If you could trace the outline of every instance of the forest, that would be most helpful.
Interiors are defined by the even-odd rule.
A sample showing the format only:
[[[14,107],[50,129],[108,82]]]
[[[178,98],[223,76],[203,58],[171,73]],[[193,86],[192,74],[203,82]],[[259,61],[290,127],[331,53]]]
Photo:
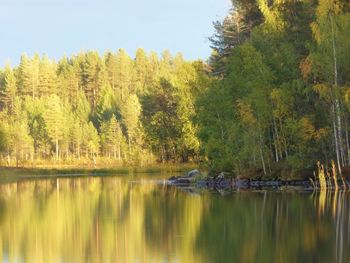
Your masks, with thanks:
[[[199,124],[199,136],[203,153],[214,169],[233,171],[237,174],[282,177],[296,176],[315,169],[317,161],[328,165],[333,159],[340,173],[349,163],[350,57],[350,3],[346,0],[273,0],[232,0],[233,8],[224,20],[213,23],[217,33],[211,38],[213,53],[209,60],[211,80],[209,87],[196,101]]]
[[[18,165],[50,163],[63,164],[88,163],[144,165],[156,162],[185,162],[198,159],[199,142],[196,136],[196,128],[192,121],[194,114],[194,95],[204,77],[203,69],[204,64],[200,62],[186,62],[180,53],[173,57],[169,51],[164,51],[160,58],[153,51],[149,55],[142,49],[137,50],[135,58],[132,58],[121,48],[116,52],[106,52],[102,57],[96,51],[82,52],[69,58],[65,57],[56,62],[45,56],[35,55],[31,57],[23,55],[18,66],[12,69],[8,64],[1,72],[0,80],[1,125],[0,129],[2,164],[12,166]]]
[[[65,56],[58,61],[52,60],[47,55],[22,56],[19,65],[14,67],[7,65],[0,71],[0,147],[1,165],[13,166],[46,163],[78,163],[82,160],[97,164],[103,163],[145,165],[157,162],[163,163],[196,162],[214,171],[226,171],[238,175],[270,177],[289,177],[314,169],[317,160],[327,164],[334,160],[340,173],[342,168],[350,165],[349,124],[350,106],[350,4],[347,0],[232,0],[232,8],[224,19],[213,23],[215,32],[210,39],[212,54],[207,61],[186,61],[180,53],[174,56],[167,50],[159,56],[153,52],[147,53],[142,49],[137,50],[135,57],[130,57],[122,48],[115,52],[109,51],[102,55],[95,51],[81,52],[70,57]]]

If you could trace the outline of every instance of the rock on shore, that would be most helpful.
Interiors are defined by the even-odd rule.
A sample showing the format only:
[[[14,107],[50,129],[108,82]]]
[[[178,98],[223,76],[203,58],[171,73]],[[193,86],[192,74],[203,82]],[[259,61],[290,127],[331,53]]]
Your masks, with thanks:
[[[286,181],[278,180],[256,180],[233,178],[226,178],[224,173],[220,173],[218,176],[201,178],[201,174],[199,170],[196,169],[189,172],[183,176],[174,176],[168,179],[168,184],[173,185],[179,187],[189,187],[215,189],[233,189],[264,188],[276,188],[282,186],[300,186],[306,188],[310,188],[311,186],[309,181],[305,180],[290,180]]]

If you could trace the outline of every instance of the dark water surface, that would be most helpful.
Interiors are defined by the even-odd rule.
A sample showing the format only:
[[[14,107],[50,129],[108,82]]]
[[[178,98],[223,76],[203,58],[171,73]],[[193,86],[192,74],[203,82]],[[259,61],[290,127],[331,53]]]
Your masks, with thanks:
[[[4,262],[75,262],[200,262],[350,262],[349,193],[342,192],[330,194],[325,192],[316,194],[294,191],[284,191],[236,192],[223,196],[213,193],[190,193],[163,184],[150,175],[134,176],[67,178],[29,181],[0,184],[0,258]]]

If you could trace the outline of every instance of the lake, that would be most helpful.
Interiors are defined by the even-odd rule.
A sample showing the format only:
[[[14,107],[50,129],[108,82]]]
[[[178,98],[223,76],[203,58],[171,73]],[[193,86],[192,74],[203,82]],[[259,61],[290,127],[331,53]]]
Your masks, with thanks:
[[[333,193],[313,193],[294,190],[282,191],[238,191],[222,195],[213,191],[191,192],[168,186],[158,179],[170,177],[167,175],[153,175],[144,174],[132,176],[89,177],[31,180],[0,184],[0,258],[4,262],[77,262],[219,262],[350,262],[350,223],[349,194],[345,192]]]

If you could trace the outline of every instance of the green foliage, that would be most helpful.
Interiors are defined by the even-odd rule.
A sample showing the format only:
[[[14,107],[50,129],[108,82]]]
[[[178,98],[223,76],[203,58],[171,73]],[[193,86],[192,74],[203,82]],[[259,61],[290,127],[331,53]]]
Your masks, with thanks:
[[[4,70],[2,78],[3,79],[3,83],[1,93],[1,107],[10,112],[13,112],[14,108],[15,99],[17,95],[17,84],[15,75],[13,71],[10,67],[11,66],[7,65]]]
[[[9,140],[8,135],[6,128],[2,125],[0,127],[0,151],[5,151],[8,147]]]
[[[6,66],[0,73],[0,153],[8,158],[9,165],[15,159],[18,163],[54,157],[55,160],[74,160],[84,158],[96,162],[96,158],[116,159],[121,163],[143,163],[147,160],[182,162],[200,160],[213,169],[231,171],[238,176],[276,176],[278,169],[296,174],[300,170],[311,167],[319,160],[325,163],[336,158],[339,171],[345,166],[350,166],[349,124],[350,104],[350,5],[345,1],[243,0],[232,0],[233,8],[223,21],[214,22],[215,34],[210,39],[213,54],[206,63],[199,61],[186,61],[181,54],[173,55],[167,50],[159,56],[152,51],[149,55],[142,49],[137,50],[135,58],[131,58],[123,49],[100,56],[96,51],[82,52],[69,58],[64,57],[57,63],[44,56],[35,55],[31,58],[23,54],[17,67]]]
[[[196,85],[201,82],[200,77],[202,69],[198,69],[196,64],[185,62],[181,56],[176,56],[175,59],[171,58],[168,53],[164,53],[161,63],[165,68],[159,73],[163,76],[150,93],[142,97],[143,124],[146,134],[146,144],[149,144],[156,153],[160,156],[162,161],[172,160],[175,161],[188,161],[189,158],[193,159],[198,155],[199,149],[199,143],[197,137],[197,128],[193,121],[196,113],[194,105],[194,93],[198,92]]]
[[[199,136],[203,152],[203,158],[213,169],[234,171],[238,175],[249,175],[252,170],[256,176],[274,174],[273,167],[280,167],[279,162],[295,172],[314,166],[318,159],[326,162],[332,159],[337,159],[339,169],[350,164],[348,131],[349,115],[349,69],[350,53],[348,49],[350,40],[349,7],[346,1],[240,1],[233,1],[234,7],[223,21],[215,23],[216,34],[211,40],[214,52],[210,59],[211,73],[218,77],[209,84],[209,88],[198,96],[196,106],[198,114]],[[217,74],[224,68],[223,74]],[[249,37],[239,38],[244,35]]]
[[[101,126],[101,145],[104,153],[111,157],[112,155],[116,160],[116,158],[121,159],[122,154],[126,155],[125,148],[125,139],[121,129],[121,127],[119,123],[113,115],[109,120],[102,123]]]
[[[134,61],[123,49],[116,52],[107,52],[103,57],[93,51],[79,54],[70,58],[64,57],[57,63],[44,56],[35,55],[33,58],[23,55],[18,66],[14,68],[7,66],[0,72],[0,118],[2,124],[0,134],[0,154],[8,157],[7,165],[14,165],[14,158],[18,165],[33,163],[37,160],[48,159],[71,162],[82,159],[91,160],[96,165],[96,157],[117,159],[121,163],[143,163],[156,158],[162,160],[162,151],[155,147],[159,141],[169,140],[163,143],[171,145],[171,156],[167,160],[185,161],[198,155],[199,144],[196,133],[196,127],[193,123],[194,109],[194,91],[199,91],[205,77],[203,72],[204,64],[200,62],[186,62],[179,53],[174,57],[167,51],[163,53],[161,59],[154,53],[147,54],[144,50],[138,49]],[[161,123],[156,122],[162,120],[161,114],[169,117],[165,134]],[[160,94],[170,96],[169,105],[176,104],[176,106],[165,107]],[[164,78],[169,85],[170,95],[162,83]],[[151,109],[144,103],[148,98],[152,98]],[[152,116],[154,121],[142,122],[154,114],[159,116]]]

